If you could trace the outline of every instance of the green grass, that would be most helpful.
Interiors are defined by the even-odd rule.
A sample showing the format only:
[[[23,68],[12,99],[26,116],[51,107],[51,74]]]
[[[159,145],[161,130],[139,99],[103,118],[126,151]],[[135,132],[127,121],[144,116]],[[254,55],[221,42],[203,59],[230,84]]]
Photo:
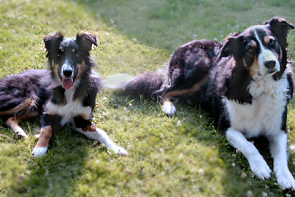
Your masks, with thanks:
[[[114,93],[105,91],[98,96],[96,109],[93,120],[96,125],[106,131],[115,142],[127,149],[129,154],[126,158],[108,153],[104,146],[86,138],[66,128],[57,133],[46,156],[38,159],[32,157],[31,152],[37,140],[33,137],[39,130],[38,118],[23,122],[21,125],[30,137],[26,139],[15,139],[12,130],[0,127],[0,196],[248,196],[262,196],[264,192],[269,196],[278,196],[295,195],[290,191],[283,191],[277,186],[274,174],[270,180],[262,181],[254,177],[245,158],[228,144],[224,136],[215,129],[206,114],[194,107],[181,102],[176,103],[178,113],[173,117],[168,117],[163,114],[159,103],[141,100],[136,102],[131,98],[118,96]],[[73,1],[1,0],[0,5],[0,77],[32,68],[46,68],[46,62],[43,35],[57,31],[63,31],[67,37],[73,37],[79,32],[90,32],[98,35],[99,45],[92,52],[98,66],[96,70],[104,77],[118,73],[127,73],[133,75],[147,71],[151,71],[161,67],[169,61],[170,56],[178,46],[194,39],[214,39],[222,42],[226,36],[236,31],[241,31],[249,26],[262,23],[276,15],[284,17],[294,23],[294,1],[280,0],[259,1],[231,0],[226,1],[212,0],[202,1],[162,0],[120,0],[116,1],[78,0]],[[295,145],[295,105],[293,101],[289,108],[288,126],[290,145]],[[266,144],[264,143],[258,147],[271,167],[273,163]],[[288,38],[291,57],[295,57],[295,35],[292,31]],[[295,152],[291,151],[289,162],[290,171],[295,173]]]

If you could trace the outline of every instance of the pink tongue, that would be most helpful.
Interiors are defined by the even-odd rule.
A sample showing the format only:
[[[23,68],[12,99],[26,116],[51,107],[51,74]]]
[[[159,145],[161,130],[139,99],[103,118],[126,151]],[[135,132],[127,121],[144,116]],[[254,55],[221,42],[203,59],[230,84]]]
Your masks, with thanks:
[[[62,80],[63,86],[65,89],[70,89],[72,87],[73,83],[73,78],[68,78],[70,79],[64,79]]]

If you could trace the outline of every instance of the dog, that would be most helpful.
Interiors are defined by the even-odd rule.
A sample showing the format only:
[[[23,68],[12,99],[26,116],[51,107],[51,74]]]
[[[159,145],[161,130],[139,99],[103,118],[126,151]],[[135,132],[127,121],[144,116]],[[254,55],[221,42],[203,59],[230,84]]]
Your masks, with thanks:
[[[87,136],[88,138],[93,139],[105,144],[107,148],[112,150],[119,155],[126,155],[127,151],[123,148],[115,144],[104,131],[92,124],[91,119],[95,104],[96,95],[103,86],[103,82],[99,75],[92,69],[95,65],[90,54],[93,45],[97,46],[97,39],[95,35],[89,33],[77,34],[76,38],[66,38],[59,32],[44,36],[44,40],[48,62],[50,69],[46,70],[31,70],[23,72],[19,74],[9,76],[0,80],[0,114],[3,121],[14,131],[17,136],[27,137],[26,133],[19,127],[18,123],[26,118],[40,115],[41,128],[38,142],[32,152],[34,157],[40,157],[45,155],[48,149],[48,146],[53,133],[64,126],[68,125],[74,130]]]
[[[271,155],[274,161],[274,170],[279,187],[295,189],[295,181],[288,168],[287,159],[287,105],[293,94],[294,81],[292,67],[289,61],[287,47],[287,33],[295,27],[284,18],[274,17],[262,25],[249,26],[245,31],[228,36],[224,44],[213,41],[194,41],[182,46],[172,55],[165,73],[165,69],[151,73],[144,74],[136,76],[130,81],[120,84],[125,94],[151,96],[155,95],[163,100],[162,110],[168,115],[174,115],[176,110],[171,100],[176,97],[184,98],[198,105],[212,114],[218,127],[224,131],[228,141],[246,157],[254,174],[261,179],[268,179],[271,175],[271,170],[255,146],[246,139],[263,136],[269,141]]]

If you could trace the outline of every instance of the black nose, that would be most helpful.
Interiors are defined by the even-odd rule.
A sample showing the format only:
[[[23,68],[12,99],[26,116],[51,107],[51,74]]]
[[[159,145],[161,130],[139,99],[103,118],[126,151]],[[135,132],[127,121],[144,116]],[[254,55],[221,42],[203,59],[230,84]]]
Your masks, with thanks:
[[[71,77],[72,75],[72,70],[68,69],[64,70],[63,69],[63,73],[65,77]]]
[[[269,69],[273,69],[275,67],[276,63],[274,60],[268,60],[270,61],[265,61],[264,66],[265,64],[265,67]]]

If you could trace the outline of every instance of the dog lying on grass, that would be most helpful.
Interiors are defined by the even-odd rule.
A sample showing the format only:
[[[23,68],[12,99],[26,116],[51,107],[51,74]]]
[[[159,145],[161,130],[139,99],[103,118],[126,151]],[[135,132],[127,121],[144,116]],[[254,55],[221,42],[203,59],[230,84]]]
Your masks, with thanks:
[[[274,17],[262,25],[251,26],[244,31],[228,37],[223,45],[215,41],[199,40],[185,44],[175,51],[171,58],[167,68],[151,73],[142,74],[125,83],[121,83],[117,88],[122,88],[124,94],[136,96],[141,95],[146,97],[157,96],[163,100],[162,110],[168,115],[175,115],[176,109],[170,99],[174,98],[183,98],[200,106],[212,114],[221,130],[225,131],[227,140],[246,157],[254,174],[261,179],[268,179],[271,175],[271,169],[253,144],[246,139],[265,135],[270,144],[270,149],[274,162],[274,171],[279,185],[284,189],[289,188],[295,189],[295,181],[288,168],[287,157],[287,105],[293,94],[294,83],[292,65],[288,62],[287,39],[287,33],[295,27],[283,18]]]
[[[68,124],[74,130],[87,136],[88,138],[93,139],[105,144],[107,148],[112,150],[119,155],[126,155],[127,151],[123,148],[115,144],[104,131],[92,124],[91,120],[97,94],[102,87],[102,79],[93,71],[94,63],[89,53],[93,45],[97,45],[96,36],[88,33],[78,34],[76,38],[66,38],[60,33],[54,33],[44,37],[45,46],[47,51],[47,56],[50,70],[30,70],[17,74],[8,76],[0,80],[0,117],[5,123],[9,127],[14,131],[17,136],[27,137],[27,134],[19,127],[18,123],[23,120],[35,116],[40,115],[41,128],[39,139],[32,153],[36,157],[40,157],[46,154],[52,134],[62,127]]]

